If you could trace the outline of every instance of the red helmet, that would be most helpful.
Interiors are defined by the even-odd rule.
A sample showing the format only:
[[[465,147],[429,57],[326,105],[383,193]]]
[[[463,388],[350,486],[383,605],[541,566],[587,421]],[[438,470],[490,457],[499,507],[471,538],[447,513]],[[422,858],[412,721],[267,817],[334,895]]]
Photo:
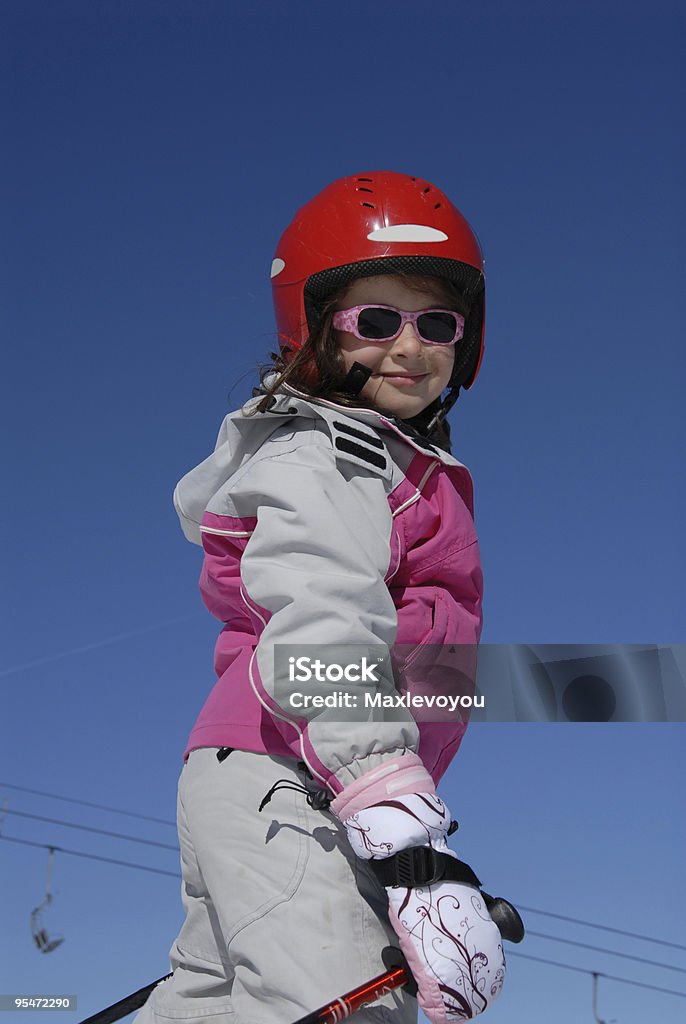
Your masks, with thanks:
[[[485,288],[482,249],[467,221],[441,190],[422,179],[391,171],[376,171],[335,180],[299,210],[278,243],[271,271],[273,295],[281,353],[288,359],[305,343],[319,316],[322,303],[331,292],[357,278],[401,271],[449,279],[461,289],[470,306],[463,338],[458,346],[451,385],[470,387],[479,371],[484,345]]]

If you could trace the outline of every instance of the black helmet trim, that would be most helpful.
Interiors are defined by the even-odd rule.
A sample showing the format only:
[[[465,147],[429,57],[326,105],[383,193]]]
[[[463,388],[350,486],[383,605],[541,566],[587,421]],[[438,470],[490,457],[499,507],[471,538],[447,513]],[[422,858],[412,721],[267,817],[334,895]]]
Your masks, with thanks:
[[[481,344],[483,315],[484,277],[480,270],[468,264],[446,258],[410,255],[381,258],[356,262],[325,270],[312,275],[306,282],[304,290],[304,304],[310,331],[319,318],[324,301],[335,291],[357,279],[396,271],[412,274],[432,276],[449,280],[461,290],[470,307],[465,323],[464,337],[456,348],[455,365],[449,387],[458,387],[470,381],[475,372]]]

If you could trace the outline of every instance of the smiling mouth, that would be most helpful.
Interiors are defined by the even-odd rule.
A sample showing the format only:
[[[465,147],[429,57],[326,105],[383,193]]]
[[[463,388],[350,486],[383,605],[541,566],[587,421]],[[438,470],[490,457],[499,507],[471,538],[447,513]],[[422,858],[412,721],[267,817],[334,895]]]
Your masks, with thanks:
[[[425,372],[411,374],[409,373],[394,373],[380,374],[384,378],[398,384],[412,384],[417,383],[425,378],[428,374]]]

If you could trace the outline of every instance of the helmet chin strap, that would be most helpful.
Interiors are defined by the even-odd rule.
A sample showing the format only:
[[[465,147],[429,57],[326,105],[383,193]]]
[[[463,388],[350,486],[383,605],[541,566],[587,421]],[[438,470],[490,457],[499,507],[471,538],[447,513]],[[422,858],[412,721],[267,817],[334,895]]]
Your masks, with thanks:
[[[459,398],[460,386],[453,385],[450,389],[446,397],[441,404],[438,410],[427,425],[425,429],[427,434],[430,434],[445,418]]]
[[[365,365],[356,361],[349,370],[343,382],[345,388],[353,397],[357,397],[373,373],[372,369]]]

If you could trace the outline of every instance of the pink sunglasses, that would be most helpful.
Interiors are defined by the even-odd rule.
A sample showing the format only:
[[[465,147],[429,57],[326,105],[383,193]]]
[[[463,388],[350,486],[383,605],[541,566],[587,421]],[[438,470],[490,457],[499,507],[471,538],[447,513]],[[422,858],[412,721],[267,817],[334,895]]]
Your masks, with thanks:
[[[434,345],[453,345],[463,337],[465,320],[463,316],[455,311],[443,309],[431,309],[412,312],[404,311],[391,306],[376,304],[365,304],[338,311],[333,316],[333,325],[335,329],[353,333],[358,339],[375,342],[384,342],[393,340],[399,336],[407,322],[412,323],[418,335],[423,342]]]

